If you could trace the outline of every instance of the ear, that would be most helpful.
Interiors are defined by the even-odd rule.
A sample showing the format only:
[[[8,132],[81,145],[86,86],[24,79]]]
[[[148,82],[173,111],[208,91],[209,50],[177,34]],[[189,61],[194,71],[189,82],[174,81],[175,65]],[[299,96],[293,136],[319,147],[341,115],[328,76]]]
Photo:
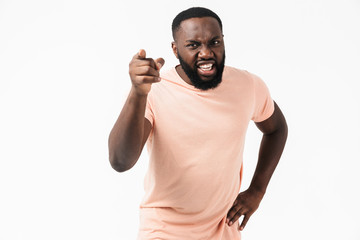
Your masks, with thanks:
[[[171,45],[173,52],[177,59],[178,59],[178,55],[176,43],[174,40],[171,44]]]

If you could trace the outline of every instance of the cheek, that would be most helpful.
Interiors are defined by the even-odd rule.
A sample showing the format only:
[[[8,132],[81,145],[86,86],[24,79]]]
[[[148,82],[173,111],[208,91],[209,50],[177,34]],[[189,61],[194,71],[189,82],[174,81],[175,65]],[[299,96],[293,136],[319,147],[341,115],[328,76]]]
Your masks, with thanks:
[[[189,64],[192,65],[196,62],[196,54],[195,52],[183,51],[182,52],[178,52],[182,59]]]
[[[223,48],[217,48],[213,50],[216,55],[222,57],[224,53],[225,49]]]
[[[216,58],[216,59],[218,62],[219,63],[223,60],[225,51],[223,50],[225,49],[220,49],[222,50],[219,50],[215,52]]]
[[[187,61],[191,63],[195,63],[197,59],[197,51],[190,51],[192,52],[187,52],[186,55],[186,59],[189,60]]]

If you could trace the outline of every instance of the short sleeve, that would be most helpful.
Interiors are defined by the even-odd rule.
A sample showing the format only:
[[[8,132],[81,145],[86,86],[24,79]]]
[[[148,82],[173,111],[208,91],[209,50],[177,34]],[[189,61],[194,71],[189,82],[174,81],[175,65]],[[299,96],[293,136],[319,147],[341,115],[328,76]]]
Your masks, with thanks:
[[[252,77],[254,81],[254,109],[252,119],[255,122],[261,122],[265,120],[271,116],[273,114],[274,110],[274,103],[272,99],[268,88],[262,79],[257,76],[253,74],[251,74]]]
[[[154,121],[154,116],[153,112],[152,107],[151,95],[149,94],[147,98],[145,113],[145,118],[147,118],[150,122],[152,126]]]

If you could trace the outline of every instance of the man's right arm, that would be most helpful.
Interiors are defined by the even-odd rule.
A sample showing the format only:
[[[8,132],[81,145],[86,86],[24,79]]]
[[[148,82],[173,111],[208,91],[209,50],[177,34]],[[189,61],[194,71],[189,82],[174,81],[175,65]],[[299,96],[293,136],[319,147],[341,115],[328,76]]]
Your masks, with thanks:
[[[161,58],[154,60],[150,58],[146,58],[146,54],[144,50],[140,50],[133,58],[129,65],[129,72],[132,83],[132,88],[121,112],[113,128],[110,133],[108,145],[109,147],[109,158],[111,166],[117,171],[122,172],[127,170],[134,166],[138,159],[141,153],[145,143],[150,133],[152,127],[150,121],[145,118],[145,111],[147,99],[147,96],[151,88],[151,84],[160,81],[159,75],[159,71],[164,62],[165,61]]]

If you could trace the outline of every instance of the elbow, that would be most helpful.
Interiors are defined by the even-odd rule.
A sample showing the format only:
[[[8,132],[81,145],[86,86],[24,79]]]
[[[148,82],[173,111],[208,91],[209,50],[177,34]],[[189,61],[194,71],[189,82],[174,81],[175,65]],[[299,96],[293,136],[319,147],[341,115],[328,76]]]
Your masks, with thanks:
[[[122,160],[122,159],[112,155],[110,155],[109,158],[110,164],[113,169],[118,172],[124,172],[132,168],[133,165],[128,164],[124,163],[127,161]]]
[[[284,122],[282,126],[282,132],[285,139],[286,140],[288,136],[288,126],[286,121],[284,118]]]
[[[281,123],[281,127],[276,130],[273,134],[273,136],[276,136],[285,146],[286,140],[287,142],[288,132],[288,127],[286,121],[284,121],[282,125]]]

